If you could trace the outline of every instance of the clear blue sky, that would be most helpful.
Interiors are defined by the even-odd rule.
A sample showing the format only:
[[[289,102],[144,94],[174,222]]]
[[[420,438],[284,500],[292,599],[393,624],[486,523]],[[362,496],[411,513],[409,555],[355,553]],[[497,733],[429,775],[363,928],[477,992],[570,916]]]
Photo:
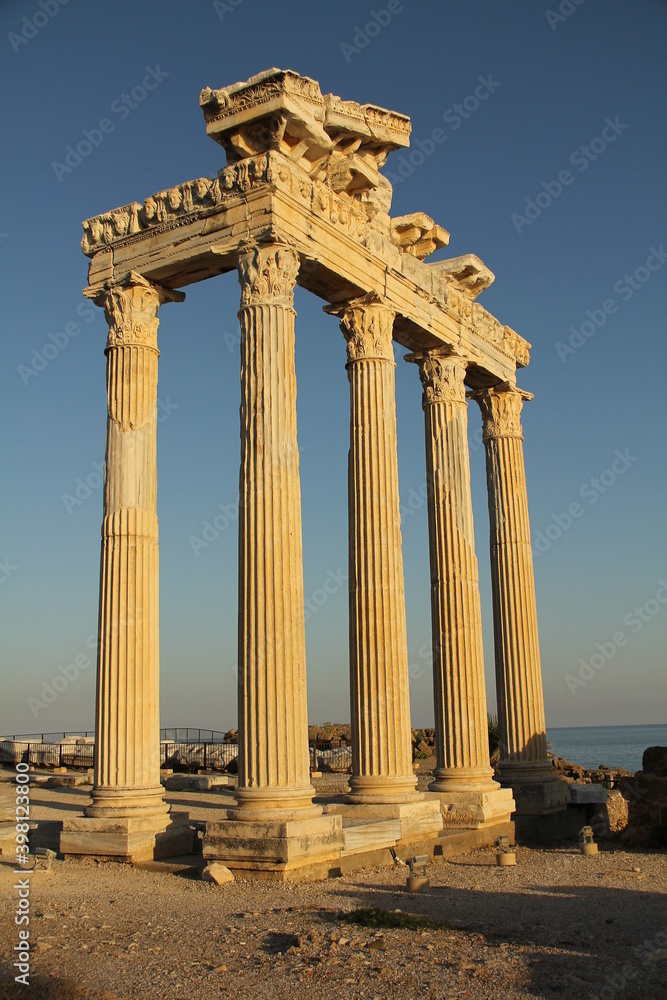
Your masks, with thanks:
[[[667,7],[662,0],[584,0],[565,16],[541,2],[403,0],[382,30],[363,27],[386,3],[237,2],[57,0],[5,0],[0,9],[3,209],[0,224],[2,300],[2,509],[0,608],[2,619],[1,733],[93,726],[95,665],[85,667],[36,718],[26,702],[78,657],[85,664],[96,628],[102,492],[95,466],[103,460],[106,412],[103,314],[81,298],[88,262],[79,249],[82,219],[224,166],[224,152],[206,136],[197,96],[203,86],[222,87],[276,65],[318,79],[323,91],[405,112],[413,122],[413,148],[440,127],[447,136],[411,175],[395,185],[392,214],[425,211],[452,233],[445,257],[473,251],[497,274],[481,302],[533,343],[532,362],[518,380],[536,399],[524,408],[525,450],[533,538],[544,534],[535,572],[548,725],[636,724],[665,722],[667,623],[667,592],[665,473],[666,378],[665,63]],[[186,303],[161,309],[159,468],[162,723],[225,728],[236,723],[237,521],[195,556],[191,539],[237,496],[239,449],[238,284],[231,274],[186,288]],[[348,443],[348,392],[343,335],[315,297],[297,289],[297,362],[306,596],[347,567],[346,458]],[[334,593],[307,621],[309,713],[313,722],[349,718],[346,587],[329,584]],[[413,725],[433,724],[426,509],[418,504],[403,520]],[[418,375],[397,350],[397,403],[402,503],[418,497],[426,470]],[[476,540],[480,569],[489,706],[494,700],[487,510],[479,410],[471,403],[469,414]],[[114,126],[68,173],[55,166],[106,117]],[[591,679],[570,689],[567,684],[597,652]],[[87,478],[92,486],[79,505],[62,500]],[[391,156],[385,171],[408,174],[406,153]],[[150,67],[157,82],[149,93],[139,88]],[[481,76],[487,83],[486,100],[473,98]],[[564,515],[572,503],[581,514],[568,525]]]

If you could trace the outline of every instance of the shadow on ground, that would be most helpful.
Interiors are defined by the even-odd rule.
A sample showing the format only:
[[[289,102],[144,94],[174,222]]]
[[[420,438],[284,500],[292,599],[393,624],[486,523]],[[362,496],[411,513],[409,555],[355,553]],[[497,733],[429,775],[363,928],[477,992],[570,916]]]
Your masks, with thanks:
[[[471,897],[479,895],[477,890],[433,886],[428,892],[412,895],[393,885],[358,885],[331,889],[344,906],[379,907],[431,918],[465,932],[480,934],[488,945],[495,946],[506,943],[515,948],[529,947],[533,954],[525,956],[533,989],[536,993],[585,1000],[597,1000],[598,995],[621,997],[626,1000],[667,1000],[667,902],[664,894],[642,891],[642,915],[629,927],[623,916],[629,893],[638,891],[620,888],[569,886],[523,886],[520,892],[484,891],[483,911],[477,906],[471,908]],[[495,867],[489,866],[491,878],[498,874]]]

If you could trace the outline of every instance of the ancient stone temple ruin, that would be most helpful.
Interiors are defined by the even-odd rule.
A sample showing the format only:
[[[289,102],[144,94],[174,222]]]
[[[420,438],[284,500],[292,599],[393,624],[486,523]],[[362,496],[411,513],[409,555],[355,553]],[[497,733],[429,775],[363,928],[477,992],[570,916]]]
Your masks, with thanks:
[[[186,814],[170,814],[159,779],[158,526],[156,512],[156,424],[159,308],[184,299],[182,286],[233,270],[240,284],[241,369],[239,547],[239,773],[234,805],[206,826],[204,854],[234,868],[281,877],[307,877],[363,863],[379,847],[435,843],[452,831],[470,831],[487,844],[506,829],[515,807],[537,815],[562,807],[567,797],[551,772],[547,752],[520,411],[531,395],[516,386],[516,370],[528,364],[530,345],[476,301],[495,276],[473,253],[428,264],[429,255],[448,244],[449,234],[422,212],[391,217],[392,187],[380,170],[391,152],[409,145],[410,121],[401,114],[322,93],[317,81],[274,68],[243,83],[200,93],[207,134],[225,149],[227,164],[214,179],[198,178],[85,221],[82,248],[90,260],[87,296],[106,311],[108,412],[101,562],[95,773],[91,805],[63,826],[62,852],[132,860],[187,851],[192,834]],[[352,730],[352,773],[346,800],[316,805],[309,773],[300,483],[297,437],[293,290],[297,283],[325,300],[325,311],[338,317],[347,348],[347,376],[350,386],[349,528],[349,672]],[[437,765],[428,793],[418,793],[412,764],[406,628],[399,507],[393,339],[408,350],[421,382],[426,444]],[[474,542],[467,431],[468,398],[480,405],[486,451],[497,690],[501,745],[500,784],[489,764],[478,571]]]

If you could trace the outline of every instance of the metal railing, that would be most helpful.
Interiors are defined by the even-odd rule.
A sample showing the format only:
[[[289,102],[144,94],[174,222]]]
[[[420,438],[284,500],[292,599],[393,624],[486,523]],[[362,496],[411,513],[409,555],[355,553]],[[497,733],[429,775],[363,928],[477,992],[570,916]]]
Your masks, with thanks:
[[[342,744],[338,746],[333,746],[329,743],[317,743],[309,745],[310,765],[310,771],[318,771],[340,773],[347,773],[351,771],[352,763],[352,751],[349,745]]]
[[[197,728],[183,728],[173,727],[160,730],[160,738],[161,742],[188,743],[192,742],[200,743],[204,742],[217,743],[232,742],[226,740],[226,732]]]
[[[178,727],[160,730],[160,766],[178,771],[207,770],[234,771],[238,755],[238,743],[224,739],[226,734],[220,731]],[[26,734],[0,739],[0,763],[15,764],[22,761],[37,766],[78,768],[87,769],[94,766],[94,732],[87,731],[76,733],[61,733]],[[315,743],[309,746],[310,770],[345,774],[351,770],[352,758],[351,747],[345,744]],[[74,738],[89,740],[85,743],[68,742]]]
[[[42,741],[38,737],[35,741],[17,740],[5,740],[0,743],[0,763],[15,764],[22,762],[37,766],[50,767],[62,767],[88,769],[94,767],[94,758],[95,744],[61,743]]]
[[[238,756],[238,744],[216,740],[212,741],[183,741],[161,740],[161,767],[170,767],[176,771],[185,771],[197,769],[218,770],[228,770]]]
[[[95,731],[58,732],[57,732],[22,734],[4,737],[4,740],[9,740],[17,742],[44,743],[57,743],[61,740],[72,738],[95,738]]]

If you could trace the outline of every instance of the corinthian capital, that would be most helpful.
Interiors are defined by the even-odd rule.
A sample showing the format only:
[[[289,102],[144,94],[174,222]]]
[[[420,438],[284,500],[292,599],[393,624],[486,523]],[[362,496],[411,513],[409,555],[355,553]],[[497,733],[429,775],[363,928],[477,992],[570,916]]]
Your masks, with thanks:
[[[270,244],[261,246],[251,245],[241,251],[238,262],[238,277],[241,288],[241,307],[265,303],[281,303],[293,307],[293,294],[300,263],[298,253],[291,247],[281,244]]]
[[[183,301],[185,297],[184,293],[150,282],[137,272],[131,271],[123,280],[109,284],[100,290],[91,288],[84,290],[84,294],[104,309],[109,329],[106,351],[115,347],[132,346],[141,346],[157,351],[158,308],[166,301]]]
[[[441,402],[449,402],[464,405],[466,401],[464,380],[466,373],[466,367],[463,359],[442,354],[438,349],[417,355],[407,355],[406,360],[418,364],[420,378],[423,388],[422,404],[424,408],[430,405]]]
[[[341,305],[325,307],[324,311],[340,317],[340,326],[347,343],[348,363],[363,360],[377,359],[394,362],[392,335],[395,312],[383,299],[373,291],[360,298]]]
[[[533,394],[519,389],[509,383],[504,383],[495,387],[476,391],[471,395],[478,403],[482,412],[483,424],[483,440],[488,440],[503,437],[523,438],[521,423],[521,410],[524,401],[532,399]]]

